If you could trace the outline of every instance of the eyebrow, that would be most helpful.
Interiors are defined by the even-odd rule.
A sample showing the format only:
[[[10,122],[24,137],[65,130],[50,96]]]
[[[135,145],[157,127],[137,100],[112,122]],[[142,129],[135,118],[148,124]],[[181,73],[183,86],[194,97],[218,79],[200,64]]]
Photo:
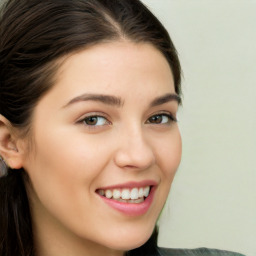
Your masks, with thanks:
[[[94,94],[84,94],[74,98],[67,103],[67,104],[63,106],[66,107],[74,103],[80,102],[83,101],[96,101],[101,102],[108,105],[115,106],[119,107],[123,105],[124,102],[118,97],[110,95]]]
[[[83,94],[81,95],[76,97],[69,101],[63,108],[64,108],[75,103],[86,101],[97,101],[105,104],[108,105],[120,107],[124,105],[124,101],[122,101],[120,97],[112,96],[112,95],[92,94]],[[150,107],[154,107],[171,101],[175,101],[179,104],[181,103],[181,99],[178,95],[173,93],[169,93],[162,96],[158,97],[155,99],[150,103]]]
[[[153,102],[149,105],[152,107],[153,107],[164,104],[171,101],[175,101],[179,104],[181,104],[181,97],[178,95],[173,93],[169,93],[167,94],[166,94],[162,96],[158,97],[152,101]]]

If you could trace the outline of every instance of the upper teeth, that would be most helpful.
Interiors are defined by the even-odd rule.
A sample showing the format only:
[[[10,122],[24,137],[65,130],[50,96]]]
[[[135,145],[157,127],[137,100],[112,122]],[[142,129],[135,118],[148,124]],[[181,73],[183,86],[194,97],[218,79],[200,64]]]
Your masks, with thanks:
[[[150,187],[151,186],[145,186],[147,187],[136,188],[128,189],[130,188],[118,189],[107,189],[105,190],[101,189],[97,191],[99,194],[108,198],[119,199],[125,199],[127,200],[132,199],[136,199],[146,197],[149,195]]]

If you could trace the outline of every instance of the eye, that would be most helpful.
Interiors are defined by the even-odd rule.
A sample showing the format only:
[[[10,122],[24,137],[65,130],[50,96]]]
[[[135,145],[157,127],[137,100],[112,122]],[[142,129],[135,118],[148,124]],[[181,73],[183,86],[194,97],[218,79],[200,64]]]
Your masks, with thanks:
[[[104,117],[102,116],[93,115],[95,116],[90,116],[86,117],[79,121],[79,123],[82,123],[88,126],[103,126],[111,123]]]
[[[176,118],[174,118],[171,114],[167,114],[165,113],[163,114],[159,114],[151,116],[147,121],[147,123],[154,124],[168,124],[172,122],[176,122],[177,121]]]

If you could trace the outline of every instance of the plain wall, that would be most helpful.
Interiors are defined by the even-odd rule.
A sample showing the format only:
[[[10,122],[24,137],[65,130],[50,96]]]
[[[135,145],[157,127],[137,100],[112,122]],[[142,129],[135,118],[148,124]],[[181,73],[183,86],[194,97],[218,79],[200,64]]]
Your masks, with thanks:
[[[159,222],[160,228],[159,245],[164,247],[185,248],[206,247],[224,249],[240,252],[250,256],[256,256],[256,83],[256,0],[142,0],[163,23],[167,28],[179,53],[184,75],[183,84],[183,106],[179,112],[179,124],[183,139],[183,158],[171,190],[169,198]]]

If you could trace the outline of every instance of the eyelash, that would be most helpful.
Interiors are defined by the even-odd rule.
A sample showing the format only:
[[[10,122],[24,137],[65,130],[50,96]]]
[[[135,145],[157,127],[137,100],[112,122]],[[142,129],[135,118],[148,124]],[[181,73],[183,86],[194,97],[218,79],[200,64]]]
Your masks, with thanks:
[[[111,122],[107,120],[107,118],[101,115],[97,114],[92,114],[94,115],[87,116],[82,119],[79,121],[77,122],[83,124],[88,127],[91,128],[96,128],[98,126],[102,126],[111,124]],[[96,119],[97,123],[99,119],[105,119],[105,124],[100,125],[90,124],[85,123],[91,119]]]
[[[153,118],[160,117],[161,117],[161,121],[163,118],[164,117],[168,118],[168,121],[164,123],[150,123],[155,125],[159,124],[160,126],[160,124],[165,125],[171,124],[173,122],[177,122],[176,116],[175,118],[172,114],[168,113],[159,113],[157,114],[156,114],[152,116],[149,118],[148,119],[146,123],[149,123],[149,120]]]
[[[94,129],[92,128],[96,128],[99,126],[110,125],[111,123],[111,122],[107,120],[107,118],[101,115],[96,114],[92,114],[94,115],[87,116],[77,122],[83,124],[88,127]],[[168,113],[159,113],[149,117],[146,122],[147,124],[160,125],[167,125],[172,123],[173,122],[177,122],[177,120],[172,114]],[[101,119],[105,119],[104,124],[97,125],[95,124],[91,124],[85,123],[90,120],[94,119],[94,121],[98,122],[100,118]],[[152,122],[153,121],[152,119],[155,118],[158,118],[161,117],[160,122],[157,122],[157,120],[155,119],[156,123]],[[163,119],[164,118],[168,118],[168,120],[166,122],[162,123]],[[151,123],[150,120],[150,118],[151,119]]]

